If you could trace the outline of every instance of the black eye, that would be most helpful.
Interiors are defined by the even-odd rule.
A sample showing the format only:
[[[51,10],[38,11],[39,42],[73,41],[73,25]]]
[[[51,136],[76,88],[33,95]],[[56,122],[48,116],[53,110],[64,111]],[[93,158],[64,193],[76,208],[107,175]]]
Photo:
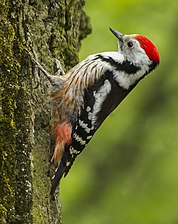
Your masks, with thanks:
[[[133,42],[131,41],[130,40],[127,44],[129,48],[132,48],[133,46]]]

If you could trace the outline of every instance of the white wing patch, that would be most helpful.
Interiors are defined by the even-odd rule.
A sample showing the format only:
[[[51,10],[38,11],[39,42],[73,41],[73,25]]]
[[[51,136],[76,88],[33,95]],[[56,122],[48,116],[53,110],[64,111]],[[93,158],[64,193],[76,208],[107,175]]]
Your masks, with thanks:
[[[85,122],[79,119],[79,125],[84,129],[86,133],[90,133],[91,129],[92,128],[89,128],[87,123],[83,123]]]
[[[79,154],[81,152],[75,149],[71,146],[70,146],[69,150],[71,155],[75,154]],[[69,163],[70,163],[70,162],[69,161]]]
[[[92,112],[89,112],[88,115],[88,119],[92,121],[92,125],[94,125],[94,124],[97,120],[97,115],[100,110],[101,112],[101,109],[102,105],[105,100],[107,96],[111,91],[111,84],[107,78],[104,82],[104,85],[100,87],[100,88],[96,93],[96,91],[92,94],[94,94],[95,101]]]
[[[87,142],[80,137],[80,136],[75,133],[74,132],[73,136],[77,142],[78,141],[81,145],[85,145],[86,143]]]

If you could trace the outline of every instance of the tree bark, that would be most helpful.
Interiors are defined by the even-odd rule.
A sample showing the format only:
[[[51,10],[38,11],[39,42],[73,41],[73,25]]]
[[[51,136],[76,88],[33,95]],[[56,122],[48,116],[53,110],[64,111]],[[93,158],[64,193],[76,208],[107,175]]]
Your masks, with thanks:
[[[24,50],[25,47],[30,51],[34,50],[37,54],[38,61],[42,63],[49,72],[54,74],[53,62],[52,58],[58,58],[66,72],[78,62],[78,53],[80,46],[80,41],[90,33],[91,29],[89,19],[83,11],[84,4],[84,0],[62,0],[58,1],[54,0],[46,1],[38,0],[20,1],[0,0],[0,151],[0,223],[51,223],[61,223],[61,209],[60,200],[50,201],[49,194],[51,182],[48,176],[49,162],[51,157],[50,142],[50,108],[47,96],[47,88],[49,83],[30,61]]]

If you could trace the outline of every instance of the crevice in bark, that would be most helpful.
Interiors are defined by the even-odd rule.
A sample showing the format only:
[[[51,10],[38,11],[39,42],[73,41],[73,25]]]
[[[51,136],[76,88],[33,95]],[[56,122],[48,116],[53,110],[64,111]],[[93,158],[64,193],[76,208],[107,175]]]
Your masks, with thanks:
[[[78,53],[81,39],[91,32],[89,21],[83,10],[83,6],[84,2],[80,0],[63,0],[59,2],[53,1],[30,0],[26,2],[22,1],[14,1],[0,2],[0,65],[0,184],[1,188],[0,195],[0,223],[61,223],[61,209],[60,198],[54,202],[50,202],[49,195],[51,182],[47,174],[49,167],[49,162],[51,154],[50,149],[50,109],[49,102],[47,98],[47,90],[48,82],[29,60],[22,48],[26,48],[30,50],[34,49],[40,62],[44,65],[47,70],[54,74],[53,65],[53,57],[60,59],[62,65],[67,70],[78,62]],[[39,75],[40,81],[37,78]]]

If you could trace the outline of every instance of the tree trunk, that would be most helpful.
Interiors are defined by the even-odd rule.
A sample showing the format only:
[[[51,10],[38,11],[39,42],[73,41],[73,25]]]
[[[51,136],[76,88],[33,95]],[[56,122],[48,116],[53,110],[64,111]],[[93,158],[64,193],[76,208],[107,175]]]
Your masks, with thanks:
[[[63,0],[57,1],[53,0],[47,1],[38,0],[20,1],[0,0],[0,151],[0,223],[36,223],[61,223],[61,211],[60,200],[50,201],[49,194],[51,182],[48,176],[49,163],[51,155],[50,144],[50,108],[47,96],[47,87],[49,83],[30,61],[28,56],[25,52],[24,47],[30,51],[34,50],[38,59],[50,73],[54,74],[53,62],[52,58],[58,58],[63,66],[64,70],[68,70],[78,62],[78,53],[80,45],[80,41],[91,31],[89,20],[83,10],[84,0]]]

